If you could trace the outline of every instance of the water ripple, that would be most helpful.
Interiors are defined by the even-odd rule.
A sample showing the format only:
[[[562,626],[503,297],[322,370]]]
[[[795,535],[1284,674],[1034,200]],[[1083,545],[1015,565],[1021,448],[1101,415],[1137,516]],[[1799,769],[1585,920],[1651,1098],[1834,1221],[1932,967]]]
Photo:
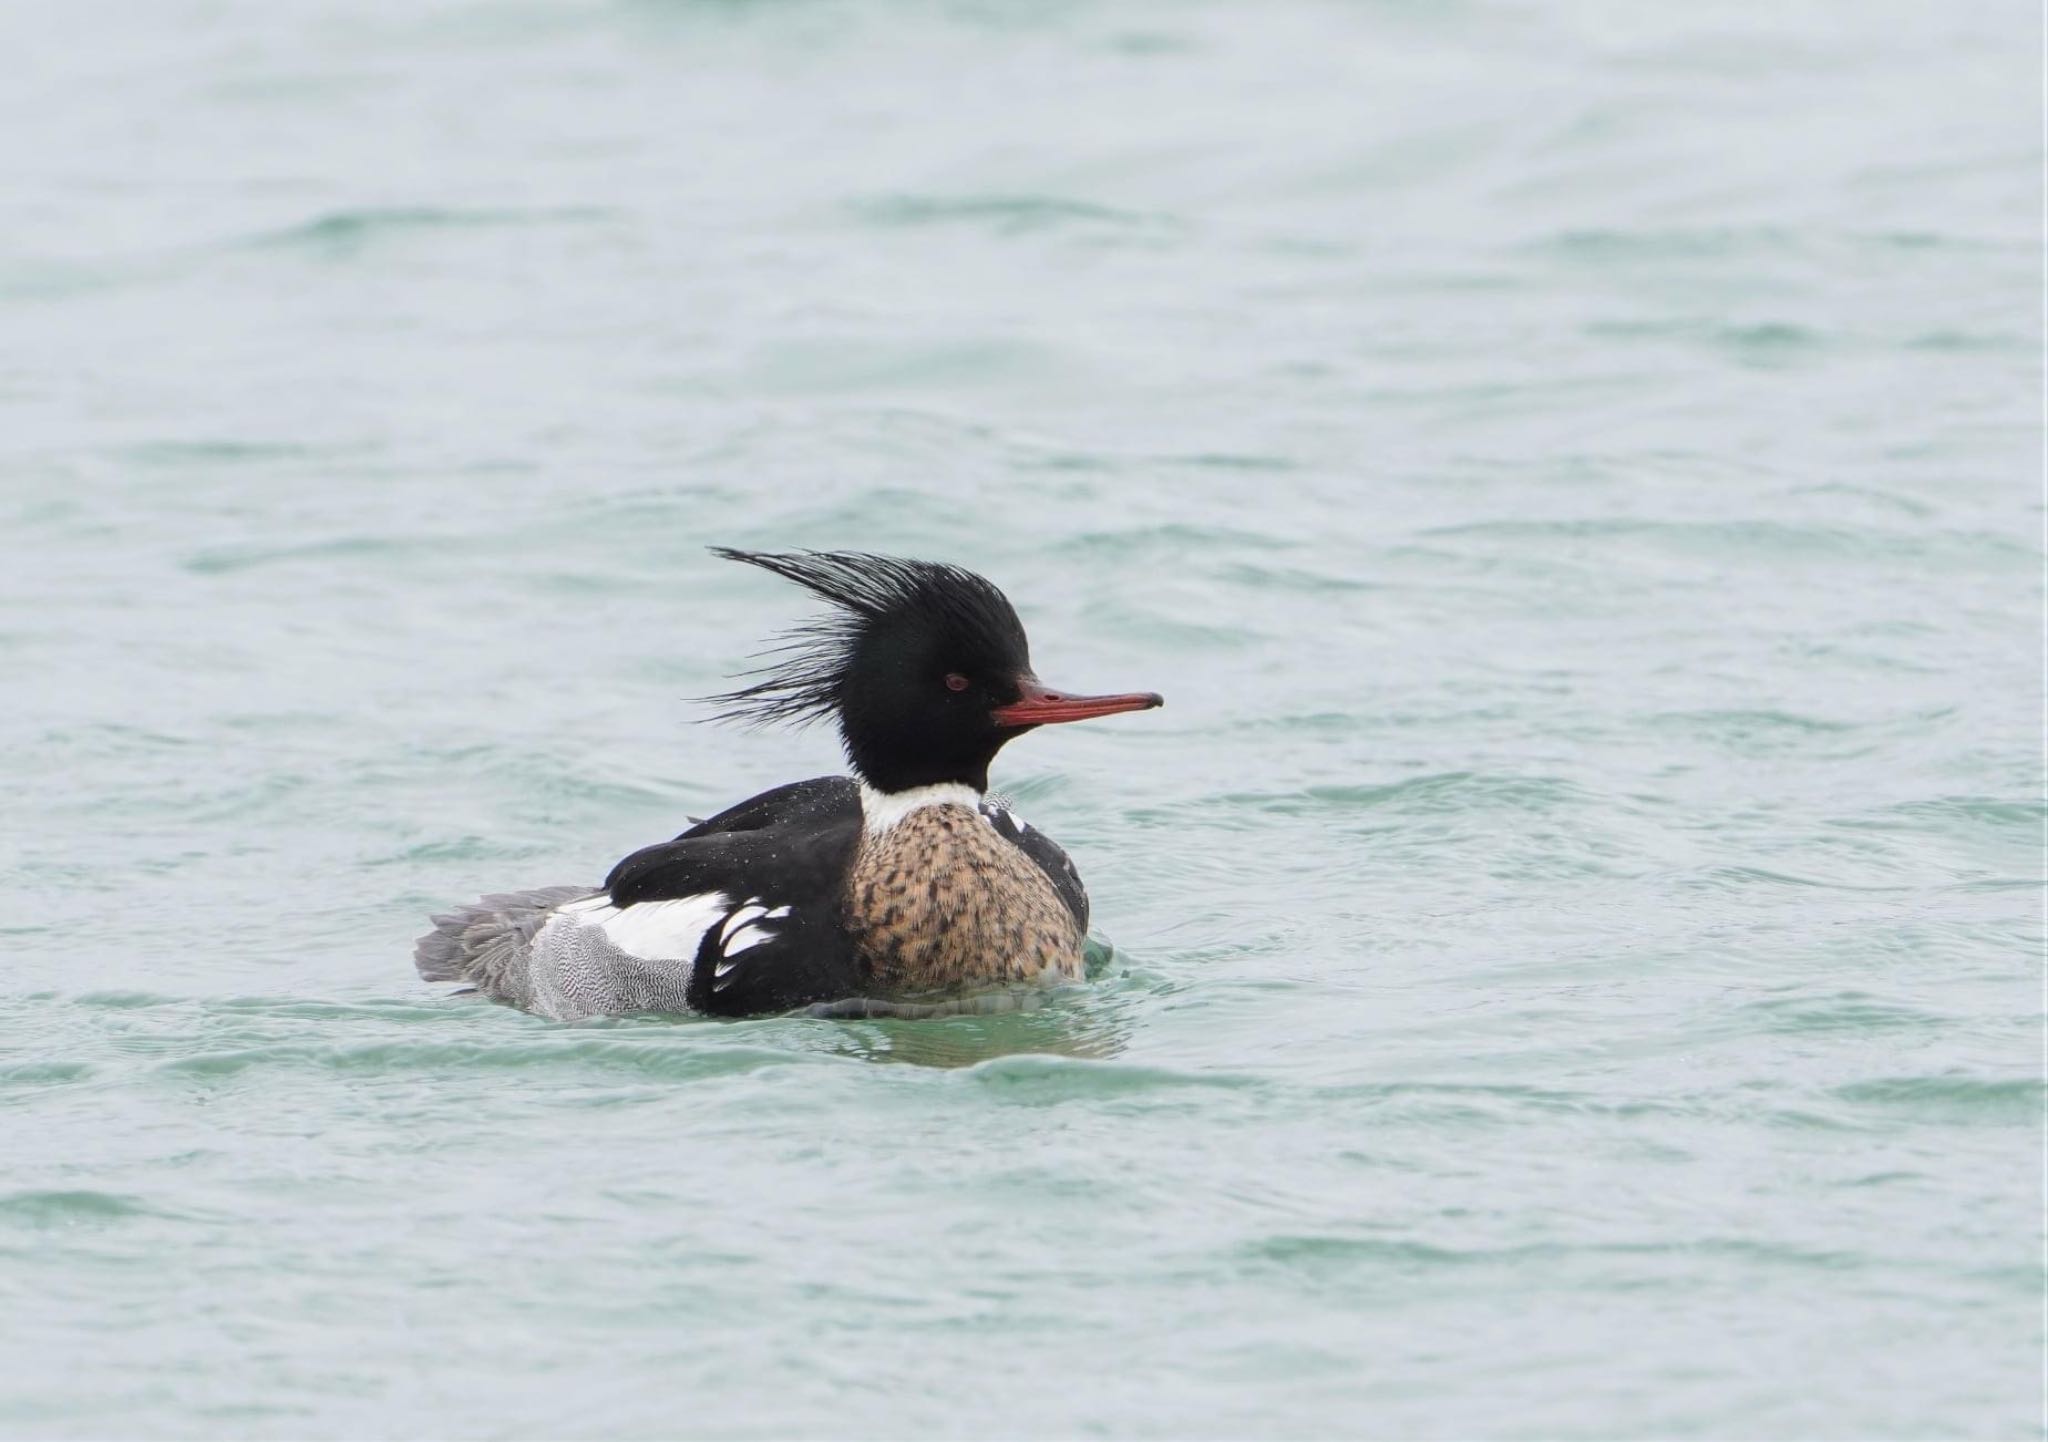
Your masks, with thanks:
[[[1173,238],[1186,228],[1183,223],[1167,216],[1124,210],[1091,202],[1051,196],[1019,195],[926,195],[900,194],[870,197],[851,202],[850,209],[857,218],[879,228],[915,228],[962,225],[1004,236],[1066,230],[1124,232],[1136,237]]]
[[[333,211],[285,228],[261,233],[244,243],[261,249],[294,250],[333,259],[358,257],[374,245],[416,236],[447,232],[560,225],[585,225],[611,220],[618,212],[597,207],[555,207],[528,209],[416,206],[408,207],[378,207]]]

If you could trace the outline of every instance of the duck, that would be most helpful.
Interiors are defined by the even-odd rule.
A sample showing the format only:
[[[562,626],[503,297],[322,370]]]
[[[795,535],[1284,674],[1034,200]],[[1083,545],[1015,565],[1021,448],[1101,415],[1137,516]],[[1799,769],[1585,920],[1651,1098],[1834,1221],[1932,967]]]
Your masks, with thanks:
[[[939,999],[1023,992],[1082,979],[1091,904],[1074,864],[1060,846],[989,794],[989,767],[1004,745],[1037,728],[1161,707],[1159,693],[1072,694],[1037,679],[1024,626],[1003,592],[981,575],[955,565],[851,551],[711,549],[718,557],[760,568],[804,588],[828,608],[785,634],[738,688],[710,698],[717,720],[758,725],[833,723],[851,772],[796,781],[762,792],[616,863],[600,886],[555,886],[493,894],[435,917],[413,956],[419,974],[556,1021],[639,1014],[878,1014]]]

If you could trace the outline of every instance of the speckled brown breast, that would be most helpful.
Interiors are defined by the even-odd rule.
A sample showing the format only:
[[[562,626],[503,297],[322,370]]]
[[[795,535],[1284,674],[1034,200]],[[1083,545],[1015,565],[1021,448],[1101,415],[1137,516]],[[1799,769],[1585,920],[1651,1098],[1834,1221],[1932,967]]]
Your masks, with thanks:
[[[1073,918],[1039,867],[977,812],[956,804],[919,807],[880,835],[865,835],[848,881],[846,921],[881,990],[921,991],[1040,979],[1050,969],[1055,976],[1078,979],[1082,974],[1082,938]]]

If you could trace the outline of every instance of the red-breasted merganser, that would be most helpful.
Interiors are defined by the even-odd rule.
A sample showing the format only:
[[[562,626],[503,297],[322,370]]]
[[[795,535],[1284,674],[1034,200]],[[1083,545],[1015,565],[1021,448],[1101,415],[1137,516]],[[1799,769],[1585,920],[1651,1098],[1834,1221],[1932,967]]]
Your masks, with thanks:
[[[599,888],[568,886],[499,895],[435,918],[414,959],[426,980],[463,982],[487,996],[557,1020],[658,1011],[750,1015],[1080,978],[1089,904],[1076,870],[1059,846],[986,797],[989,763],[1005,743],[1038,726],[1159,707],[1157,693],[1079,696],[1051,689],[1033,675],[1024,629],[1006,597],[987,579],[958,567],[851,552],[763,553],[714,547],[718,555],[764,568],[808,588],[836,609],[793,630],[754,683],[716,698],[722,719],[759,723],[835,719],[854,775],[821,777],[774,788],[622,860]]]

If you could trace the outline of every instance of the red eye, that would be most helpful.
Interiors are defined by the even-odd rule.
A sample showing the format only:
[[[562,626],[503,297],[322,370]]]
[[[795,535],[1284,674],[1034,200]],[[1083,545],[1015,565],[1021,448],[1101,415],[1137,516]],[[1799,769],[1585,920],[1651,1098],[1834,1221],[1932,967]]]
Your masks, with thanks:
[[[949,690],[956,692],[960,692],[968,689],[970,683],[967,677],[958,673],[950,673],[945,678],[945,683]]]

